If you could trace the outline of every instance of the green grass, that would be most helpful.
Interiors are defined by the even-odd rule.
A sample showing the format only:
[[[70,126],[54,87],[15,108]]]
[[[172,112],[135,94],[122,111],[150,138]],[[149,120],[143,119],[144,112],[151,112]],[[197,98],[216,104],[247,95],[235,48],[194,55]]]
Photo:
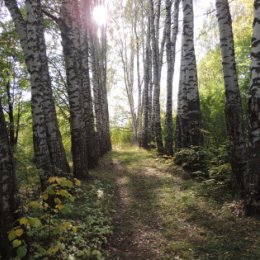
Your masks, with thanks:
[[[100,167],[93,174],[103,183],[107,183],[112,189],[105,191],[114,198],[113,203],[109,206],[114,208],[114,234],[111,239],[110,244],[111,259],[140,260],[152,259],[215,260],[260,260],[260,224],[255,218],[246,218],[240,215],[242,211],[238,202],[233,202],[228,194],[223,194],[224,190],[191,180],[184,180],[181,176],[185,175],[181,169],[173,165],[172,161],[161,158],[157,159],[154,153],[138,149],[134,147],[127,147],[112,152],[102,161]]]
[[[85,223],[92,223],[90,229],[94,235],[93,239],[103,246],[108,238],[108,244],[105,248],[110,256],[106,260],[172,260],[176,259],[187,260],[260,260],[260,222],[254,218],[247,218],[243,216],[243,211],[239,202],[232,201],[228,187],[216,183],[200,182],[190,179],[182,169],[174,165],[172,159],[159,157],[153,151],[149,152],[132,146],[121,146],[106,155],[100,162],[98,167],[90,172],[91,179],[82,183],[83,194],[81,198],[75,202],[73,214],[69,217],[76,220],[85,218]],[[31,160],[32,151],[19,148],[16,153],[17,163],[17,174],[22,196],[27,201],[36,194],[39,183],[38,173]],[[113,225],[113,235],[106,237],[111,224]]]

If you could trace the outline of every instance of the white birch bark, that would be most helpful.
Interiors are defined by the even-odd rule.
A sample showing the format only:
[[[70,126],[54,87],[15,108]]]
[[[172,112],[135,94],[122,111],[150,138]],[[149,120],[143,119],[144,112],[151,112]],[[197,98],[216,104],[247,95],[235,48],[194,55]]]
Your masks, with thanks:
[[[249,200],[249,204],[250,210],[259,213],[260,209],[260,173],[259,169],[260,161],[260,0],[254,0],[254,18],[253,27],[252,50],[251,57],[252,61],[251,70],[251,75],[249,99],[249,151],[248,174],[247,178],[248,186]]]
[[[166,46],[167,68],[167,102],[166,107],[165,130],[165,152],[169,155],[173,155],[173,131],[172,98],[173,78],[175,61],[176,43],[178,31],[179,7],[180,0],[174,0],[173,26],[172,30],[171,8],[173,4],[171,0],[167,0],[166,3]]]
[[[202,144],[202,135],[200,130],[201,126],[201,116],[199,95],[198,86],[197,72],[195,52],[194,45],[194,23],[193,4],[193,0],[182,0],[183,12],[183,22],[182,43],[181,66],[180,81],[179,85],[178,102],[177,115],[176,138],[176,147],[181,148],[192,146],[198,146]]]
[[[37,167],[43,170],[45,178],[50,175],[69,171],[69,169],[59,130],[54,103],[52,96],[52,92],[48,68],[46,49],[44,38],[43,20],[40,1],[27,0],[25,7],[27,20],[24,19],[19,8],[15,0],[4,1],[14,21],[16,30],[19,36],[25,59],[28,71],[30,75],[31,91],[31,105],[32,111],[33,133],[35,159]]]
[[[225,105],[225,109],[227,128],[231,145],[231,161],[233,176],[233,184],[235,191],[238,196],[241,196],[244,191],[244,175],[246,171],[246,150],[244,138],[244,134],[242,114],[242,107],[237,75],[235,58],[233,34],[232,27],[232,23],[228,0],[216,0],[216,6],[218,21],[220,36],[220,40],[222,55],[222,60],[226,100]]]
[[[151,36],[152,48],[153,70],[153,120],[154,120],[153,124],[156,143],[157,147],[157,151],[162,154],[164,150],[162,140],[161,122],[160,107],[160,69],[159,50],[158,43],[158,35],[156,32],[156,26],[158,26],[158,17],[156,25],[155,23],[154,1],[150,0],[149,2],[150,6],[151,28]]]
[[[85,125],[84,106],[84,95],[82,86],[81,65],[81,61],[80,30],[80,16],[78,3],[76,1],[68,0],[63,0],[61,5],[60,20],[59,24],[61,32],[63,50],[67,79],[67,89],[69,98],[70,110],[71,143],[72,147],[73,167],[74,176],[81,179],[88,176],[88,164],[87,141]]]

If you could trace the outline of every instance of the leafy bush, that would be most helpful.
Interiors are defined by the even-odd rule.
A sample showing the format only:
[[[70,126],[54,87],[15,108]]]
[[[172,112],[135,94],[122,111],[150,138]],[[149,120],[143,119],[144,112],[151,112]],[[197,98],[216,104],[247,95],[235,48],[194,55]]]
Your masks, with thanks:
[[[86,192],[80,188],[80,181],[76,179],[70,179],[62,177],[50,177],[48,181],[49,185],[43,193],[35,200],[30,201],[24,208],[25,215],[18,220],[18,224],[14,229],[10,231],[8,236],[13,245],[16,249],[17,255],[13,260],[19,260],[28,254],[28,259],[54,260],[58,259],[63,260],[67,259],[98,260],[104,259],[102,248],[106,242],[106,238],[111,232],[110,221],[103,212],[101,206],[97,203],[98,197],[91,196],[92,201],[85,201]],[[80,212],[77,210],[80,204]],[[95,189],[93,186],[92,195]]]
[[[182,166],[184,170],[186,170],[194,174],[191,174],[192,177],[208,177],[208,152],[198,147],[193,147],[191,148],[187,148],[183,149],[175,154],[175,156],[174,160],[176,164]]]

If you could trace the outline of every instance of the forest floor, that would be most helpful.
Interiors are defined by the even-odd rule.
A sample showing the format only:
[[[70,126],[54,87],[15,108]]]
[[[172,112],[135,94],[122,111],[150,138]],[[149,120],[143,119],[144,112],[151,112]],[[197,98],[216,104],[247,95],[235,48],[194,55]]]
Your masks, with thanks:
[[[98,168],[92,172],[93,176],[104,184],[104,194],[112,198],[109,207],[113,207],[113,235],[109,238],[108,249],[111,260],[175,260],[260,260],[260,221],[253,218],[244,217],[240,204],[231,200],[226,201],[223,191],[217,191],[216,187],[209,188],[205,183],[187,178],[187,174],[180,168],[174,165],[172,159],[158,158],[155,153],[146,151],[133,147],[116,149],[101,160]]]

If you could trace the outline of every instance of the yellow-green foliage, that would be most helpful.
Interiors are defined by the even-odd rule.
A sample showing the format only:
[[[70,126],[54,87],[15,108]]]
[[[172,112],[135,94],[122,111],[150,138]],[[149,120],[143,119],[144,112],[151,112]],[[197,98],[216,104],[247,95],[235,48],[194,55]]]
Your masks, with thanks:
[[[131,131],[127,129],[113,128],[111,131],[111,136],[112,144],[115,146],[122,147],[120,146],[128,145],[132,143]]]
[[[107,217],[102,213],[102,209],[96,205],[96,199],[92,196],[93,201],[86,201],[87,194],[80,187],[81,184],[79,180],[53,176],[48,179],[49,185],[43,193],[33,200],[30,200],[23,206],[24,216],[19,219],[14,229],[10,231],[8,237],[16,251],[17,255],[13,260],[19,260],[28,253],[28,259],[39,260],[45,259],[51,260],[62,259],[66,260],[72,257],[74,259],[103,259],[102,246],[106,241],[106,236],[111,232]],[[79,216],[75,204],[80,200],[86,203],[82,209]],[[87,213],[94,207],[96,211],[90,217]]]

